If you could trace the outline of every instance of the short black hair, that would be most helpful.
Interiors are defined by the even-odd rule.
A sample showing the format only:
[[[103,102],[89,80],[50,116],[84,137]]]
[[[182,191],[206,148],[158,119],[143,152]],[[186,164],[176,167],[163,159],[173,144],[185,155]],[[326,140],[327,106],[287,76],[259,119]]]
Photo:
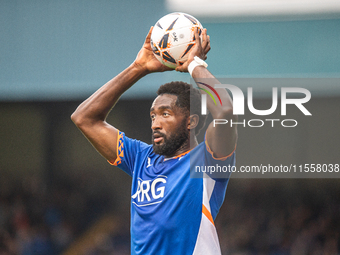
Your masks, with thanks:
[[[199,90],[195,88],[190,84],[180,81],[173,81],[160,86],[157,91],[157,95],[169,94],[177,96],[176,105],[177,106],[185,110],[189,117],[189,114],[197,114],[199,118],[199,121],[195,129],[195,135],[197,136],[202,128],[204,127],[207,117],[207,115],[201,115],[201,94]]]

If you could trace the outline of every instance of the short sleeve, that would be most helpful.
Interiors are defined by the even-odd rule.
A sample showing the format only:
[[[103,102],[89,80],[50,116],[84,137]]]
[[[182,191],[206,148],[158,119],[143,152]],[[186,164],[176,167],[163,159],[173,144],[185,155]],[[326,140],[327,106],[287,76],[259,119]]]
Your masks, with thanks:
[[[118,131],[117,144],[117,157],[115,161],[113,162],[108,162],[111,164],[118,167],[131,176],[132,176],[134,169],[135,164],[138,153],[148,146],[147,144],[141,141],[127,137],[126,137],[124,132]]]
[[[220,158],[216,158],[211,150],[207,141],[206,139],[204,143],[205,151],[204,149],[205,155],[205,162],[206,166],[211,167],[210,169],[215,171],[209,171],[211,172],[207,173],[210,177],[211,178],[217,181],[219,180],[221,181],[227,179],[229,179],[231,174],[235,167],[236,161],[236,154],[235,156],[236,147],[236,145],[234,149],[230,154],[224,157]]]

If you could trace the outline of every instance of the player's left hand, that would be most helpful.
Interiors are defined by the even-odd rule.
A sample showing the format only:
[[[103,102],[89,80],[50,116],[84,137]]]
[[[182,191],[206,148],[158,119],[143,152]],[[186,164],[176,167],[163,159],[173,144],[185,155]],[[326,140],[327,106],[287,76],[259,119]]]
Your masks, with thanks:
[[[177,67],[175,70],[181,72],[188,72],[188,68],[189,64],[193,61],[194,57],[196,56],[204,60],[208,59],[207,58],[207,54],[210,50],[211,49],[210,44],[210,38],[208,34],[207,36],[207,29],[204,28],[202,32],[202,43],[198,32],[198,29],[195,30],[195,45],[190,51],[188,56],[188,60],[182,65]]]

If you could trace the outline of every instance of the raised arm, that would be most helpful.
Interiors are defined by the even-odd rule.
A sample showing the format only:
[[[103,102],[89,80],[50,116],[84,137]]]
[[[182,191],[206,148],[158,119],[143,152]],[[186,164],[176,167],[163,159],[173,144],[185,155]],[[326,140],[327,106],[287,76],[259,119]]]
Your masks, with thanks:
[[[206,132],[206,140],[211,150],[216,158],[221,158],[229,155],[234,151],[237,140],[237,130],[236,125],[230,126],[231,119],[235,123],[237,120],[237,116],[233,114],[233,107],[232,100],[227,91],[222,88],[215,88],[216,92],[220,97],[222,104],[215,104],[209,95],[207,98],[207,107],[213,118],[214,119],[226,119],[229,124],[222,124],[214,126],[213,122],[210,123]],[[187,61],[180,67],[176,68],[177,71],[186,72],[190,63],[193,62],[195,55],[204,60],[206,59],[206,54],[210,49],[210,39],[205,28],[202,33],[202,42],[200,41],[197,30],[195,36],[196,40],[196,44],[191,51]],[[192,76],[199,87],[206,89],[206,87],[199,82],[201,82],[214,88],[216,84],[220,83],[208,70],[208,69],[202,66],[196,66],[192,72]]]
[[[150,38],[153,27],[151,27],[143,46],[134,62],[127,68],[100,88],[98,90],[82,103],[81,103],[71,117],[72,120],[75,124],[101,155],[111,162],[114,162],[117,156],[117,129],[106,122],[106,118],[110,111],[114,106],[122,94],[141,78],[150,73],[166,71],[171,69],[161,64],[153,55],[150,43]]]

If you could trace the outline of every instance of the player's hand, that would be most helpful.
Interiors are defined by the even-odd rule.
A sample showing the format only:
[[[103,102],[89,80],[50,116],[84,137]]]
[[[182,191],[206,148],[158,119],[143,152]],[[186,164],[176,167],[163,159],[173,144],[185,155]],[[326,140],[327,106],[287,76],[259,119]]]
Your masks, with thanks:
[[[177,67],[175,70],[181,72],[188,72],[188,68],[189,64],[193,61],[195,56],[196,56],[202,59],[202,60],[206,60],[207,58],[207,54],[210,50],[211,49],[210,44],[210,38],[208,34],[207,36],[207,29],[203,29],[202,34],[202,43],[197,28],[195,31],[195,45],[190,51],[188,56],[188,60],[182,65]]]
[[[151,27],[143,45],[143,46],[139,52],[134,62],[135,65],[140,68],[145,72],[148,73],[157,72],[161,72],[173,70],[173,69],[168,67],[164,65],[158,60],[156,58],[153,53],[150,42],[151,35],[153,28],[154,27]]]

